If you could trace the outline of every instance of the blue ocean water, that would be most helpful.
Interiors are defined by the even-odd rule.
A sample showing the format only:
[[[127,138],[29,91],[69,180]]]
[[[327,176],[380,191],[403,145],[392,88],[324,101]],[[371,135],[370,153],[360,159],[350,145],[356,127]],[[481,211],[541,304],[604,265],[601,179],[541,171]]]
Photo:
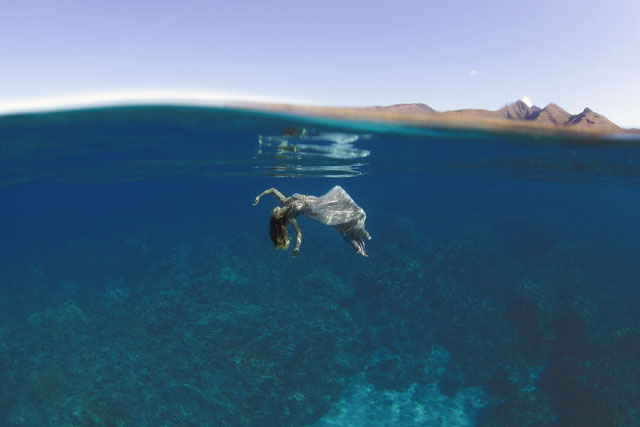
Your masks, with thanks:
[[[640,423],[640,324],[639,297],[640,140],[451,130],[299,117],[229,109],[178,107],[126,107],[0,117],[0,425],[319,425],[632,425]],[[269,214],[278,201],[270,195],[253,207],[252,200],[266,188],[319,196],[340,184],[367,213],[368,259],[357,255],[332,228],[300,216],[304,238],[298,258],[274,249],[268,234]]]

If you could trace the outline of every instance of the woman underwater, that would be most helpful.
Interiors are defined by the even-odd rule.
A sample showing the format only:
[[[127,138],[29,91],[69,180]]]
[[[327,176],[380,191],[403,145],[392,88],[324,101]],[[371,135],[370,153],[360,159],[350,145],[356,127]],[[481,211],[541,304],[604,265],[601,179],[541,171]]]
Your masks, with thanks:
[[[275,188],[271,188],[258,195],[252,205],[257,205],[262,197],[269,194],[275,195],[284,206],[272,209],[270,220],[270,236],[276,249],[288,250],[289,244],[289,238],[287,230],[287,223],[292,224],[296,231],[296,244],[292,254],[293,258],[298,255],[302,239],[302,232],[296,220],[297,217],[303,214],[324,224],[334,227],[355,250],[359,254],[366,257],[364,239],[371,239],[370,235],[365,229],[366,213],[351,198],[341,186],[335,186],[326,194],[320,197],[297,194],[297,193],[287,198]]]

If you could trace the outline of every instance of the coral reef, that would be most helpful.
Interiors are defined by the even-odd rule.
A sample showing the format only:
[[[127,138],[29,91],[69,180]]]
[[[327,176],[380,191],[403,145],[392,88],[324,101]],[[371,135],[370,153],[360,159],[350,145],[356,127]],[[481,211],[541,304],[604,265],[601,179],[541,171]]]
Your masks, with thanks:
[[[478,421],[478,425],[483,427],[498,426],[509,426],[513,425],[524,426],[545,426],[552,425],[555,421],[554,414],[549,405],[549,401],[545,393],[539,390],[531,390],[529,391],[520,391],[495,407],[480,414]]]
[[[636,328],[628,328],[615,331],[610,335],[593,338],[579,346],[580,351],[571,351],[565,348],[559,351],[550,361],[550,367],[542,383],[555,399],[558,417],[561,422],[573,425],[613,425],[617,426],[636,425],[640,420],[640,409],[638,405],[640,398],[640,343],[640,331]]]
[[[358,259],[351,264],[332,262],[332,253],[310,250],[294,262],[278,264],[252,228],[242,235],[242,253],[235,244],[196,235],[185,238],[153,234],[124,239],[105,248],[76,242],[49,263],[3,272],[10,283],[51,283],[46,293],[39,286],[25,287],[6,310],[0,336],[0,422],[7,425],[112,425],[172,423],[183,425],[321,425],[368,420],[373,412],[391,423],[469,425],[483,407],[477,422],[483,425],[546,425],[556,422],[576,426],[593,421],[609,425],[630,425],[638,422],[640,336],[637,327],[622,328],[609,323],[608,288],[599,286],[596,276],[576,267],[580,254],[559,244],[552,252],[562,263],[527,269],[509,258],[506,247],[484,217],[476,219],[426,242],[416,237],[409,221],[396,220],[389,235],[403,235],[403,239],[379,245],[368,260]],[[60,260],[80,251],[90,255],[80,269],[61,268]],[[402,417],[389,409],[395,404],[406,408]]]

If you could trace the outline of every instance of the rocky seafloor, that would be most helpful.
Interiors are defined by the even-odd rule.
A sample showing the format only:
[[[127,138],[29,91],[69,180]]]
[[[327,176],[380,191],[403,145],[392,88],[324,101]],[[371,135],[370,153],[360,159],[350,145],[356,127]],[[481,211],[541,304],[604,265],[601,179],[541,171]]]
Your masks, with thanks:
[[[488,219],[477,216],[432,239],[420,239],[411,222],[402,218],[388,218],[368,259],[356,257],[345,246],[336,261],[335,245],[343,245],[338,236],[326,233],[319,246],[305,246],[297,260],[271,249],[263,224],[252,226],[233,240],[222,240],[206,233],[118,235],[104,241],[68,241],[43,256],[17,258],[0,271],[0,425],[232,425],[523,425],[637,425],[640,421],[640,330],[636,311],[637,291],[617,286],[608,274],[616,263],[577,241],[559,239],[539,258],[525,264]]]

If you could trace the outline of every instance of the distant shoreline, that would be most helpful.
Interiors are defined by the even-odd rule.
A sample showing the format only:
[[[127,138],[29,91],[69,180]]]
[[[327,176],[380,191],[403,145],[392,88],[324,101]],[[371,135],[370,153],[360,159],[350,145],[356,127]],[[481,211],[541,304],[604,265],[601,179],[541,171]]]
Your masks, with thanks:
[[[502,116],[501,112],[518,103],[511,104],[498,111],[482,110],[460,110],[441,112],[433,111],[421,111],[413,106],[423,106],[429,108],[423,104],[402,104],[386,107],[324,107],[289,104],[263,103],[236,103],[231,106],[254,110],[326,118],[353,120],[359,120],[456,129],[496,131],[510,131],[530,133],[543,133],[602,136],[613,135],[640,135],[640,129],[625,129],[614,124],[602,116],[598,115],[587,108],[585,112],[575,115],[570,115],[566,112],[568,118],[578,118],[583,114],[588,115],[592,114],[602,119],[597,121],[587,117],[582,125],[567,125],[516,118],[510,118]]]
[[[313,117],[401,124],[467,130],[510,131],[529,133],[577,134],[598,136],[615,135],[640,135],[640,129],[621,128],[604,117],[586,108],[581,113],[571,115],[553,103],[542,109],[517,101],[498,110],[467,109],[439,112],[424,104],[418,103],[365,107],[333,107],[306,105],[282,100],[269,100],[258,97],[239,96],[232,94],[168,91],[124,91],[102,94],[90,94],[17,101],[0,101],[0,117],[24,114],[48,113],[87,109],[145,106],[169,106],[231,108]]]

